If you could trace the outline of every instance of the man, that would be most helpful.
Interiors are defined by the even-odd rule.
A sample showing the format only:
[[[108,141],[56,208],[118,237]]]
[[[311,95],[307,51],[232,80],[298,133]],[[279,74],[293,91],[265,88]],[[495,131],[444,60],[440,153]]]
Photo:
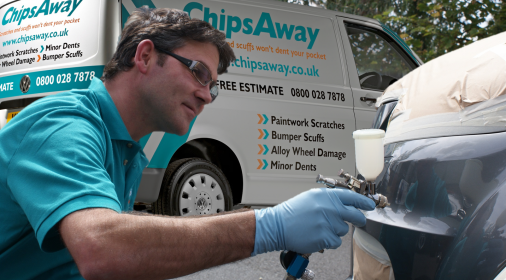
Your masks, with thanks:
[[[310,253],[326,248],[337,248],[341,243],[340,237],[348,232],[347,221],[360,225],[365,224],[365,217],[356,207],[372,211],[374,203],[363,196],[344,190],[317,189],[302,194],[278,206],[261,210],[232,212],[222,215],[185,219],[157,216],[141,216],[130,213],[142,172],[147,162],[138,142],[141,137],[153,131],[162,131],[182,135],[186,133],[191,122],[217,95],[215,84],[218,74],[225,72],[230,62],[235,58],[222,33],[203,21],[190,19],[187,14],[177,10],[144,8],[134,12],[126,24],[116,52],[104,70],[103,82],[95,78],[87,90],[76,90],[44,98],[27,107],[0,132],[0,229],[0,275],[6,279],[89,279],[172,278],[269,251],[287,249],[302,253]]]

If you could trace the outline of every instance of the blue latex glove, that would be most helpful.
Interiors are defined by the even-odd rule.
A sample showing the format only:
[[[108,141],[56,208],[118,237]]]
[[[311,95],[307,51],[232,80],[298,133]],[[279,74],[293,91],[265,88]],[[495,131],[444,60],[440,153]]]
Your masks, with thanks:
[[[259,210],[255,210],[256,224],[255,245],[251,256],[272,251],[288,250],[303,254],[316,252],[322,249],[335,249],[341,245],[341,236],[345,235],[349,229],[347,221],[357,226],[363,226],[366,222],[366,218],[357,208],[369,211],[375,209],[375,203],[367,197],[345,189],[335,189],[321,188],[307,191],[274,207]]]

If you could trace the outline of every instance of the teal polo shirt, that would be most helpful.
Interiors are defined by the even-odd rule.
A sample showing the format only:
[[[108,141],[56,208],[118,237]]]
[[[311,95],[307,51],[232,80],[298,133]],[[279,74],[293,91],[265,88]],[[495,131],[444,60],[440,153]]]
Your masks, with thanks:
[[[0,279],[82,279],[76,265],[61,239],[58,230],[58,223],[68,214],[86,208],[107,208],[119,212],[132,210],[143,169],[149,164],[139,144],[132,140],[109,94],[101,81],[95,78],[87,90],[75,90],[46,97],[35,102],[23,110],[0,131]]]

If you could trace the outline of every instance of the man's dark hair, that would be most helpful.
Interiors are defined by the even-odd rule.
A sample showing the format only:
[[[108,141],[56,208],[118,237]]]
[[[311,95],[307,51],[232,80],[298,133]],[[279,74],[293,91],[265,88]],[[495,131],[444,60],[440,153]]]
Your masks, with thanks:
[[[224,73],[227,69],[231,61],[235,61],[235,56],[232,49],[225,40],[225,34],[217,30],[207,22],[197,19],[191,19],[187,13],[180,10],[165,8],[151,9],[144,5],[142,8],[135,10],[128,19],[122,32],[121,39],[112,58],[106,65],[101,79],[104,81],[113,79],[120,71],[127,71],[134,66],[132,59],[135,55],[138,44],[145,39],[151,40],[156,48],[165,50],[170,52],[185,45],[186,41],[190,40],[213,43],[217,48],[219,53],[219,59],[218,74]],[[157,51],[158,55],[157,64],[162,67],[166,57],[164,53]]]

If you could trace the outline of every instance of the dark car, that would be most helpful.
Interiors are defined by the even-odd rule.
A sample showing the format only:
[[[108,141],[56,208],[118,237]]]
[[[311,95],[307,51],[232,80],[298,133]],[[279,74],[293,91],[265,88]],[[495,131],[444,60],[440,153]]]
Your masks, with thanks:
[[[349,279],[506,279],[506,43],[506,32],[480,41],[431,61],[415,70],[388,88],[377,104],[378,111],[372,127],[386,130],[384,145],[384,169],[375,182],[377,191],[388,198],[389,206],[365,213],[367,220],[366,226],[354,230],[352,252],[352,271]]]

